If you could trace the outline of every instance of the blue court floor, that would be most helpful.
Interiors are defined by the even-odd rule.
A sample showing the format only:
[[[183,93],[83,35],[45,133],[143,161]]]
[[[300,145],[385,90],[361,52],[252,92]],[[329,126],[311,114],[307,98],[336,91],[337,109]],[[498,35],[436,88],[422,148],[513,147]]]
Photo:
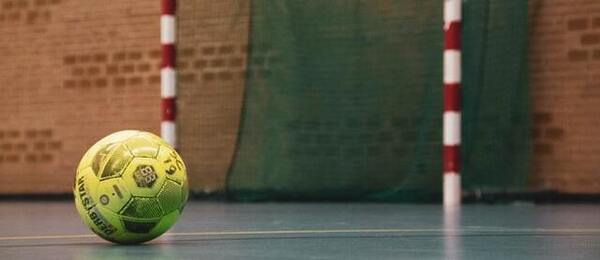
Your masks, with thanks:
[[[2,201],[0,205],[0,259],[600,259],[600,205],[540,205],[524,204],[502,205],[466,205],[459,211],[444,211],[440,205],[429,205],[330,203],[326,204],[304,203],[266,203],[248,204],[205,202],[190,202],[175,227],[158,239],[142,245],[132,246],[114,245],[97,237],[82,224],[71,201],[27,201],[16,202]]]

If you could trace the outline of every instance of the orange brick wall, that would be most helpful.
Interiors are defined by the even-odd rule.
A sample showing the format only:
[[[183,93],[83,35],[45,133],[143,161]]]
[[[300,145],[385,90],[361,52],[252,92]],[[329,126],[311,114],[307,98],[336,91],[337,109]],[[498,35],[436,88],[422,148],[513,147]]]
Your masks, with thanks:
[[[0,0],[0,51],[2,58],[0,62],[0,150],[0,193],[40,193],[69,192],[77,163],[84,151],[99,138],[111,132],[123,129],[140,129],[155,132],[159,130],[159,73],[158,64],[160,59],[159,24],[160,2],[144,0],[113,1],[95,0]]]
[[[530,6],[530,81],[532,92],[532,105],[534,125],[534,144],[532,184],[535,189],[553,189],[565,192],[592,193],[600,193],[600,0],[531,0]]]

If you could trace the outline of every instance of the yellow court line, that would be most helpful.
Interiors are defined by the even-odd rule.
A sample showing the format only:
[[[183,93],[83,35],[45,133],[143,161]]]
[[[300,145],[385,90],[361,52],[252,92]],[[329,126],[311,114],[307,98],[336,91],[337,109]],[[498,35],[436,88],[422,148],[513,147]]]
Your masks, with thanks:
[[[91,235],[49,235],[29,236],[12,236],[0,237],[0,241],[21,240],[35,240],[54,239],[60,239],[81,238],[92,238],[96,236],[97,235],[93,235],[89,234]]]
[[[170,237],[185,236],[224,236],[247,235],[289,235],[312,234],[370,234],[377,233],[381,234],[386,233],[416,233],[435,232],[439,233],[450,232],[463,232],[467,234],[472,233],[495,234],[511,233],[512,232],[540,234],[577,234],[600,235],[600,229],[491,229],[471,230],[467,229],[461,230],[435,229],[334,229],[330,230],[324,229],[307,229],[305,230],[285,230],[241,231],[215,231],[193,232],[166,233],[162,236]],[[10,236],[0,237],[0,241],[31,240],[62,239],[93,238],[98,236],[91,234],[80,234],[78,235],[48,235],[26,236]]]
[[[329,230],[325,229],[321,230],[314,229],[312,230],[278,230],[256,231],[230,231],[196,232],[190,232],[168,233],[164,236],[216,236],[239,235],[286,235],[309,234],[369,234],[377,233],[381,234],[386,233],[419,233],[434,232],[438,233],[451,232],[477,233],[496,234],[519,232],[524,233],[547,234],[596,234],[600,235],[600,229],[514,229],[492,230],[461,230],[439,229],[339,229]]]
[[[234,235],[283,235],[306,234],[337,234],[360,233],[396,233],[407,232],[405,233],[414,232],[439,232],[444,231],[439,229],[336,229],[332,230],[322,229],[309,229],[305,230],[276,230],[254,231],[230,231],[196,232],[189,232],[169,233],[165,235],[178,236],[211,236]]]

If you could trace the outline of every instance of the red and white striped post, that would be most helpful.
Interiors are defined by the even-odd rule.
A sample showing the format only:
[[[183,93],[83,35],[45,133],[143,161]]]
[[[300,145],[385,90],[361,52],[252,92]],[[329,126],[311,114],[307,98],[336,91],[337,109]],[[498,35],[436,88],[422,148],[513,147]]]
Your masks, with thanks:
[[[460,98],[461,80],[461,16],[462,0],[444,0],[444,56],[443,60],[444,100],[443,129],[443,168],[444,172],[443,185],[443,202],[445,206],[456,206],[461,204],[461,198],[460,157],[461,131],[461,102]]]
[[[175,66],[176,68],[176,50],[175,46],[176,36],[176,0],[162,0],[161,23],[161,40],[162,52],[161,75],[161,108],[162,112],[161,131],[161,137],[176,149],[176,88],[177,80]]]

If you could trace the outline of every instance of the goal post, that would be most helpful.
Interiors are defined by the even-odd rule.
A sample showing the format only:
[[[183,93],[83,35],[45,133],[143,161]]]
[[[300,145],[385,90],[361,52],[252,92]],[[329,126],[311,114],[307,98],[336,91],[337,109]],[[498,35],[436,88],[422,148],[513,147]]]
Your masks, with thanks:
[[[161,36],[160,38],[162,51],[161,74],[161,137],[167,141],[172,147],[177,148],[176,129],[176,94],[177,82],[176,61],[176,0],[161,0]]]
[[[443,136],[443,202],[445,206],[455,206],[461,204],[460,148],[461,140],[461,109],[460,94],[462,66],[461,65],[461,16],[462,0],[444,0],[444,27],[443,84],[444,91]]]

